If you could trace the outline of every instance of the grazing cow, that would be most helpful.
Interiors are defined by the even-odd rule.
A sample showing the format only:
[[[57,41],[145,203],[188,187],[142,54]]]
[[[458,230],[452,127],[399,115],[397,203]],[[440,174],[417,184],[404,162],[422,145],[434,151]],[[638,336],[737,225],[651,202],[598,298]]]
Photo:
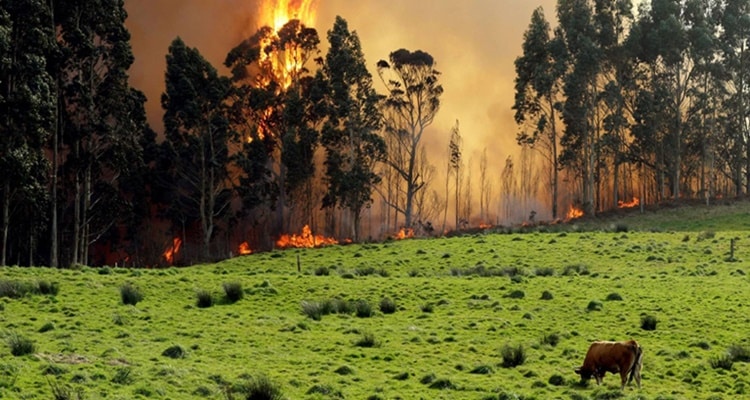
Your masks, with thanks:
[[[642,351],[642,347],[634,340],[616,342],[608,341],[598,341],[591,344],[586,355],[583,366],[575,369],[575,372],[580,375],[582,380],[589,380],[592,376],[596,379],[597,385],[600,385],[606,372],[615,373],[619,372],[621,376],[622,390],[624,390],[625,384],[631,382],[635,376],[639,390],[641,386]]]

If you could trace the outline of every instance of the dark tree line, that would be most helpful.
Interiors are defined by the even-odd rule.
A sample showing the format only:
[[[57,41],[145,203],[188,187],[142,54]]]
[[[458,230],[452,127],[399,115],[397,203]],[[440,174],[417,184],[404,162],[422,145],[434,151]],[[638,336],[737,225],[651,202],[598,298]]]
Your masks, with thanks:
[[[557,175],[561,172],[573,177],[574,184],[567,189],[589,214],[617,206],[618,201],[639,197],[641,204],[686,198],[699,198],[707,201],[718,196],[742,196],[750,192],[750,123],[748,116],[750,81],[748,46],[750,39],[750,0],[654,0],[642,4],[636,13],[630,0],[557,0],[557,28],[552,32],[542,9],[536,9],[524,37],[523,55],[516,60],[516,120],[522,128],[517,138],[520,145],[536,148],[546,157],[553,183],[551,205],[556,218],[561,189]]]
[[[225,63],[232,75],[223,77],[199,52],[176,37],[166,52],[165,90],[161,99],[165,132],[161,141],[146,122],[143,94],[129,85],[127,72],[133,60],[123,0],[0,0],[0,172],[0,198],[2,230],[0,265],[47,265],[58,267],[120,263],[137,266],[165,264],[164,250],[179,241],[182,245],[177,262],[185,263],[229,257],[241,241],[250,241],[254,248],[270,249],[278,235],[309,225],[315,230],[324,227],[329,233],[358,240],[362,237],[360,220],[372,203],[374,188],[381,183],[381,167],[389,160],[383,130],[389,127],[382,110],[405,111],[412,95],[422,99],[424,86],[433,92],[429,105],[430,119],[408,127],[418,134],[437,111],[440,89],[430,55],[401,49],[390,56],[394,67],[413,87],[384,96],[376,93],[357,36],[340,16],[328,33],[329,51],[321,56],[317,31],[293,19],[276,32],[266,26],[228,52]],[[413,197],[420,184],[418,175],[403,184]],[[410,220],[411,208],[399,211]]]

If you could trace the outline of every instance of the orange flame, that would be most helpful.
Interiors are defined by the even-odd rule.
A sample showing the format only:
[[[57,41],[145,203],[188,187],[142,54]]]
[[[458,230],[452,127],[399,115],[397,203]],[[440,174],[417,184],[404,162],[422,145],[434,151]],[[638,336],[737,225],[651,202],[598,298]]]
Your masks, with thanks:
[[[492,225],[487,223],[480,223],[479,226],[480,229],[488,229],[492,227]]]
[[[414,238],[414,229],[410,228],[401,228],[399,232],[394,236],[394,239],[399,240],[410,238]]]
[[[241,243],[238,248],[238,254],[241,255],[245,255],[252,254],[252,250],[249,245],[247,241]]]
[[[621,201],[623,200],[618,201],[618,208],[631,208],[639,206],[640,202],[638,198],[637,197],[633,197],[632,201],[628,202]]]
[[[572,205],[571,205],[565,219],[566,221],[570,221],[570,220],[582,217],[585,213],[580,209]]]
[[[338,244],[337,240],[333,238],[327,238],[321,235],[314,235],[308,225],[305,225],[302,229],[301,235],[291,234],[293,235],[283,234],[276,242],[276,246],[279,248],[311,248],[329,245]]]
[[[168,248],[167,248],[163,254],[163,256],[166,262],[171,265],[174,263],[174,259],[176,255],[179,251],[182,243],[182,241],[179,237],[175,237],[172,242],[172,245]]]

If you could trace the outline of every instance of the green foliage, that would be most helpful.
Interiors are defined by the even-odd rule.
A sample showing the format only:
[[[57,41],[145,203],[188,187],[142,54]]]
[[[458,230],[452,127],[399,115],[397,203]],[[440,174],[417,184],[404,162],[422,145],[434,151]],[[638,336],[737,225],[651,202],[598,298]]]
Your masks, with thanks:
[[[372,332],[364,332],[359,339],[356,340],[354,344],[358,347],[366,347],[364,348],[378,347],[380,344]]]
[[[207,308],[212,307],[214,303],[213,296],[211,292],[207,290],[198,290],[196,293],[196,306],[199,308]]]
[[[360,318],[368,318],[374,315],[374,312],[369,302],[365,300],[359,300],[354,303],[355,305],[355,315]]]
[[[55,329],[55,324],[51,322],[47,322],[37,331],[40,333],[44,333]]]
[[[380,311],[384,314],[392,314],[396,312],[397,310],[397,306],[394,300],[391,299],[387,297],[383,297],[385,298],[381,299],[379,307]]]
[[[354,374],[354,370],[350,367],[348,365],[344,365],[334,370],[334,373],[341,375],[349,375]]]
[[[179,359],[184,358],[188,355],[187,354],[186,350],[179,345],[174,345],[169,347],[162,352],[162,356],[168,357],[174,359]]]
[[[542,292],[541,299],[544,300],[552,300],[554,297],[552,293],[550,291],[546,290]]]
[[[586,265],[578,264],[574,264],[572,265],[568,265],[564,267],[562,274],[564,276],[585,275],[589,275],[590,273]]]
[[[47,380],[51,390],[53,400],[83,400],[85,397],[84,392],[82,388],[78,388],[74,389],[69,385],[55,381]]]
[[[553,347],[557,346],[558,342],[559,343],[560,339],[559,335],[555,333],[551,333],[553,334],[547,334],[543,335],[541,340],[540,341],[541,344],[549,345]]]
[[[312,395],[317,394],[331,398],[336,399],[343,399],[344,397],[341,391],[338,390],[329,385],[313,385],[305,394]]]
[[[709,361],[710,366],[714,369],[718,369],[731,370],[733,366],[734,361],[732,359],[730,355],[725,354],[720,356],[711,358]]]
[[[525,292],[522,290],[514,290],[505,296],[514,299],[521,299],[525,297]]]
[[[623,299],[621,295],[615,292],[608,294],[605,300],[610,301],[622,301]]]
[[[247,378],[246,381],[236,385],[227,393],[226,393],[229,400],[235,399],[234,394],[239,394],[241,399],[254,400],[283,400],[285,397],[281,386],[277,383],[273,381],[265,375],[262,374],[257,376]]]
[[[112,382],[119,385],[128,385],[132,384],[135,380],[132,374],[132,368],[128,367],[119,367],[115,372],[115,373],[111,379],[111,383]]]
[[[243,298],[244,294],[241,282],[224,282],[222,285],[225,295],[225,297],[229,303],[235,303]]]
[[[128,282],[120,286],[120,290],[121,300],[124,305],[135,305],[139,302],[143,300],[144,296],[140,289],[132,284]]]
[[[34,353],[36,350],[36,346],[32,340],[14,331],[12,331],[7,333],[5,338],[6,344],[9,348],[12,355],[17,357],[26,355]]]
[[[11,280],[2,279],[0,282],[0,298],[9,298],[14,299],[21,298],[27,295],[33,294],[37,294],[54,296],[59,293],[59,284],[55,282],[51,282],[43,280],[38,280],[33,283]]]
[[[483,375],[490,374],[493,372],[493,368],[491,366],[487,365],[478,365],[469,371],[470,373],[475,374],[479,374]]]
[[[558,386],[563,386],[565,383],[565,378],[562,376],[557,374],[553,374],[548,380],[549,385]]]
[[[735,345],[730,346],[727,350],[728,355],[733,362],[746,362],[744,363],[750,362],[750,346],[738,344],[733,344]]]
[[[322,266],[315,268],[314,273],[315,276],[328,276],[330,275],[330,271],[328,267]]]
[[[586,308],[587,311],[601,311],[603,308],[603,304],[600,302],[595,300],[591,300],[588,304]]]
[[[518,366],[523,365],[526,359],[526,353],[524,347],[521,345],[512,346],[512,345],[507,344],[501,349],[501,353],[502,361],[501,366],[505,368],[513,368]]]
[[[428,387],[431,389],[437,389],[441,390],[450,389],[457,389],[457,386],[450,381],[452,380],[445,378],[440,378],[430,383]]]

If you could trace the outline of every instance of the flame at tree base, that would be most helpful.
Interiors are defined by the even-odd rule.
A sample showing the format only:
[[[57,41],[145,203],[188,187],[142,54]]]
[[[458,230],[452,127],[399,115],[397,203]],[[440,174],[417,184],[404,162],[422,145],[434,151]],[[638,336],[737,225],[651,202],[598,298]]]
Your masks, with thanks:
[[[332,238],[328,238],[321,235],[313,235],[309,225],[305,225],[302,229],[301,235],[293,234],[283,234],[276,242],[276,246],[281,249],[288,248],[312,248],[338,244],[338,240]]]
[[[397,234],[395,234],[393,238],[397,240],[401,240],[414,237],[414,229],[410,228],[401,228]]]
[[[637,197],[633,197],[632,201],[628,202],[625,202],[621,200],[618,201],[618,208],[632,208],[636,207],[640,205],[640,201]]]
[[[249,245],[247,241],[241,243],[238,248],[238,254],[241,255],[245,255],[252,254],[253,252]]]
[[[584,216],[584,212],[580,209],[572,205],[571,205],[568,212],[567,213],[564,221],[568,221],[579,218]]]
[[[179,237],[175,237],[172,241],[172,245],[163,253],[163,257],[168,265],[173,265],[175,257],[179,251],[182,243],[182,241]]]

